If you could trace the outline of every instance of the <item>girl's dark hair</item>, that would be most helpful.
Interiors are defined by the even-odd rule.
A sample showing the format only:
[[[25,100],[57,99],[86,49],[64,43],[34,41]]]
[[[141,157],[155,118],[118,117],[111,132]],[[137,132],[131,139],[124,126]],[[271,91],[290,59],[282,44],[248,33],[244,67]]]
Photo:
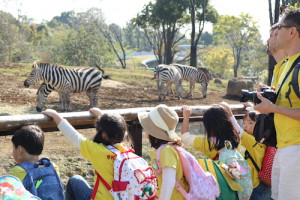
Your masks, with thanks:
[[[127,130],[127,126],[125,121],[123,117],[121,115],[117,114],[104,114],[97,120],[96,124],[96,128],[97,132],[93,140],[94,142],[98,143],[102,143],[105,145],[111,145],[122,142],[124,141],[124,137]],[[108,137],[108,140],[103,139],[102,135],[103,133],[104,131]]]
[[[151,147],[156,148],[154,149],[158,149],[161,145],[169,143],[167,142],[169,141],[159,139],[155,137],[153,137],[153,136],[149,134],[149,139]]]
[[[182,146],[180,145],[182,145],[181,141],[173,142],[171,142],[164,140],[154,137],[153,136],[149,134],[149,139],[151,147],[155,148],[156,149],[157,149],[162,145],[164,144],[171,143],[174,145]]]
[[[237,148],[239,144],[240,140],[238,133],[234,128],[225,110],[221,107],[217,105],[210,108],[206,111],[205,112],[203,116],[203,123],[206,130],[205,133],[208,141],[211,137],[216,137],[216,144],[213,145],[215,146],[211,146],[211,142],[209,141],[209,149],[212,150],[212,148],[218,150],[222,149],[225,145],[224,144],[225,140],[227,140],[231,142],[233,148]]]
[[[249,111],[244,115],[243,120],[244,120],[248,115],[251,120],[256,122],[258,115],[259,114],[255,111]]]
[[[17,146],[22,146],[27,152],[28,154],[35,155],[39,155],[42,153],[44,145],[44,134],[42,130],[38,126],[34,125],[28,125],[24,126],[15,132],[11,140],[15,148],[19,147]]]

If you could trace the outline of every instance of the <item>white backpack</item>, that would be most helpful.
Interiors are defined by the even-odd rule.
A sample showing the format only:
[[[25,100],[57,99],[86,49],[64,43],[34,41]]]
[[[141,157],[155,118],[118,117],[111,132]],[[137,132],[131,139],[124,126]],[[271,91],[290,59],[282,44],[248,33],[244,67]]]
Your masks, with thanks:
[[[107,147],[111,152],[115,154],[114,167],[114,180],[112,184],[112,188],[96,171],[97,178],[96,185],[95,183],[94,193],[96,193],[95,189],[97,190],[96,186],[98,187],[100,180],[111,193],[115,200],[154,200],[157,196],[157,180],[155,174],[153,170],[143,158],[135,154],[133,148],[125,152],[121,152],[113,146],[108,145]]]

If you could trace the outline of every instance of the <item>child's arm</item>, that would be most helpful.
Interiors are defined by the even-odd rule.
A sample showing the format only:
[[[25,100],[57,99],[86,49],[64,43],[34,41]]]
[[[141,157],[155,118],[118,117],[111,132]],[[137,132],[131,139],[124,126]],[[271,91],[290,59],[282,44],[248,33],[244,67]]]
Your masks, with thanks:
[[[181,134],[182,133],[183,134],[187,132],[189,132],[189,119],[192,113],[192,112],[191,108],[186,105],[184,105],[182,106],[183,114],[182,130]]]
[[[183,111],[183,115],[182,130],[182,135],[180,136],[182,140],[183,143],[188,146],[194,146],[194,141],[195,137],[189,134],[189,119],[192,113],[192,109],[185,105],[182,106]]]
[[[231,122],[234,128],[238,131],[240,137],[241,139],[244,130],[240,127],[232,112],[231,108],[229,106],[226,102],[220,102],[219,105],[226,111]]]
[[[58,126],[59,129],[63,134],[68,139],[76,146],[79,148],[82,140],[86,138],[78,132],[74,128],[69,122],[61,117],[55,110],[51,109],[48,109],[42,112],[42,114],[44,114],[52,118]]]
[[[170,200],[175,186],[176,180],[176,169],[169,167],[164,167],[162,171],[162,183],[160,195],[160,200]]]

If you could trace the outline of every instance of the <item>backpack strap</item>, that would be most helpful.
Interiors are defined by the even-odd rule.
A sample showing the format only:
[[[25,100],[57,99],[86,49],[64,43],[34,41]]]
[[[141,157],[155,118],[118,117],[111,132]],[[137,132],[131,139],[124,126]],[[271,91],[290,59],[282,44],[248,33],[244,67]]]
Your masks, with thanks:
[[[95,174],[97,177],[95,185],[93,191],[91,198],[93,200],[94,200],[99,186],[100,181],[102,182],[105,187],[106,187],[108,191],[112,192],[112,188],[103,178],[95,169]]]
[[[175,147],[177,146],[172,145],[168,143],[169,144],[164,144],[159,147],[156,152],[156,160],[158,167],[158,171],[157,169],[156,176],[158,176],[161,172],[162,174],[162,169],[160,161],[160,156],[159,156],[162,149],[164,147],[168,145],[171,145],[178,153],[179,155],[179,150]],[[179,183],[178,179],[176,177],[175,188],[185,197],[187,196],[187,192],[185,190]],[[182,161],[180,160],[179,160],[180,162]]]
[[[300,98],[300,95],[298,81],[298,77],[300,65],[300,60],[295,67],[292,77],[292,79],[290,83],[289,84],[289,89],[286,93],[286,96],[285,96],[289,101],[291,108],[292,106],[292,104],[290,99],[289,96],[291,92],[291,85],[293,89],[298,98]]]
[[[293,69],[294,69],[295,66],[299,64],[300,60],[300,55],[294,62],[285,76],[281,84],[276,96],[275,101],[276,103],[279,94],[284,83]],[[288,91],[285,95],[285,96],[289,101],[291,108],[292,106],[291,101],[289,97],[290,91],[290,87]],[[298,90],[299,92],[299,89]]]
[[[247,150],[245,152],[245,159],[248,159],[249,158],[252,162],[254,166],[258,172],[262,170],[260,169],[259,169],[258,165],[256,163],[253,158]]]

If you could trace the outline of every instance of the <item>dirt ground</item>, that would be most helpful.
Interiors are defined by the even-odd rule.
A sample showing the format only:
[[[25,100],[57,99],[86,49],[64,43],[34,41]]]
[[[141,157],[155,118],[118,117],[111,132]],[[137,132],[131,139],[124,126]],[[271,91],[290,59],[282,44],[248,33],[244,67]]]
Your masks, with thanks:
[[[139,107],[153,107],[161,103],[167,104],[169,106],[180,106],[185,104],[190,105],[208,105],[213,103],[217,103],[224,100],[230,104],[239,104],[237,100],[224,99],[224,92],[213,90],[208,90],[207,98],[203,99],[201,93],[195,93],[193,99],[184,97],[181,101],[173,97],[167,97],[167,100],[159,103],[157,95],[157,88],[152,85],[134,85],[123,83],[113,80],[103,80],[99,93],[98,107],[105,110],[112,109],[130,108]],[[21,69],[19,73],[12,75],[7,75],[2,71],[7,67],[14,68],[18,68],[18,65],[6,65],[0,64],[0,115],[38,114],[35,110],[36,104],[36,97],[37,87],[24,88],[23,83],[27,74],[22,73]],[[92,185],[93,175],[93,169],[89,162],[84,158],[80,156],[79,150],[77,149],[58,132],[46,132],[46,138],[45,145],[42,157],[48,157],[59,166],[63,182],[66,183],[69,177],[76,174],[82,174]],[[0,136],[0,173],[5,174],[15,163],[12,156],[12,151],[11,136]],[[71,94],[71,105],[73,111],[84,111],[88,109],[89,102],[86,94]],[[54,92],[49,95],[47,106],[48,108],[59,109],[59,99],[57,93]],[[94,129],[88,129],[78,131],[90,138],[95,134]],[[195,88],[200,88],[197,84]],[[184,95],[187,94],[185,90]]]

